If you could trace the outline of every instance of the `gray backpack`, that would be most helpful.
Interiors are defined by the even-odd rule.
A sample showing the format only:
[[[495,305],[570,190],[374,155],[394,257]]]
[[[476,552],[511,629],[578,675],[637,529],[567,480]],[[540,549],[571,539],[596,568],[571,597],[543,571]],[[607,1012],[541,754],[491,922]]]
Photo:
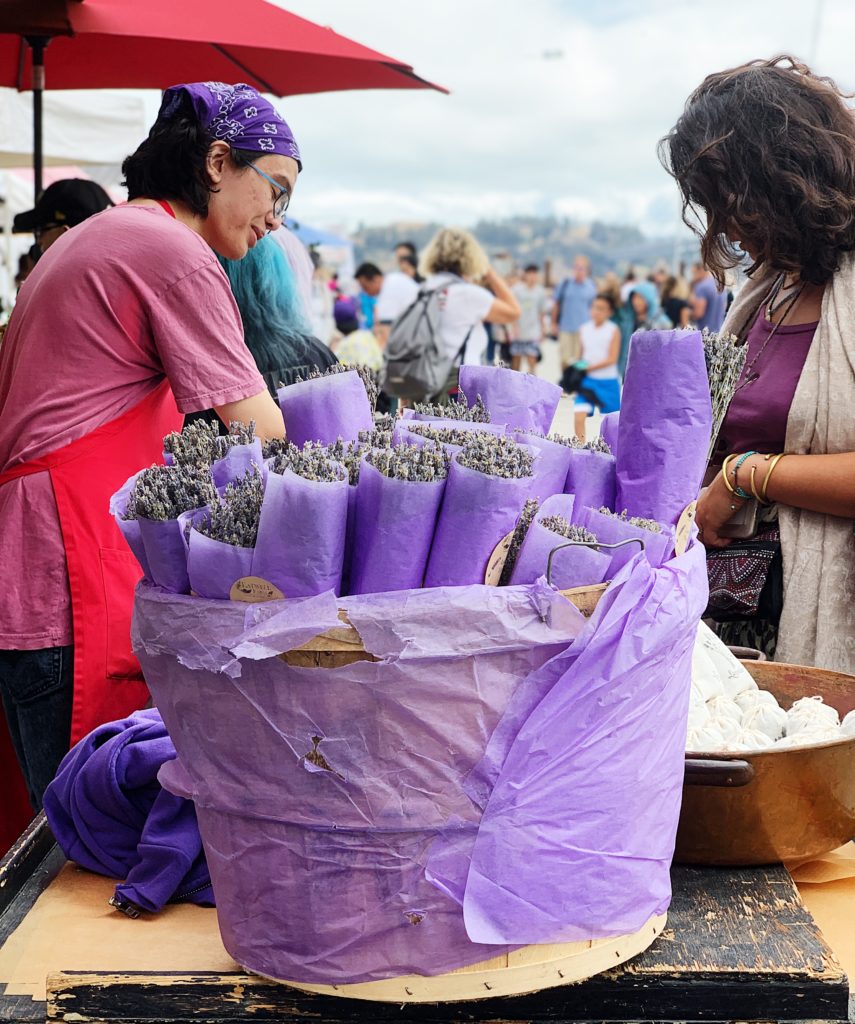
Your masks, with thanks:
[[[414,301],[392,324],[386,345],[383,390],[390,396],[414,400],[423,400],[437,395],[445,386],[452,368],[465,349],[471,329],[457,354],[448,356],[439,333],[440,308],[441,298],[448,288],[462,282],[458,278],[431,290],[423,287]]]

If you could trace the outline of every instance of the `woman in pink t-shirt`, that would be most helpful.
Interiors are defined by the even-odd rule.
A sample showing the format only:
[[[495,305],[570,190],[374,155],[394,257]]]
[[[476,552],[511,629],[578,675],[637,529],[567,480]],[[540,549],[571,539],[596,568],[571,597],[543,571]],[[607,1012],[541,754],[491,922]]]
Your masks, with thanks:
[[[135,573],[107,511],[106,497],[139,467],[157,460],[164,431],[179,426],[183,414],[214,407],[223,420],[255,421],[260,436],[284,436],[283,420],[243,340],[240,316],[216,254],[237,260],[281,223],[301,166],[298,148],[288,126],[268,101],[248,86],[199,83],[169,88],[148,137],[123,165],[130,202],[85,220],[52,244],[22,288],[0,355],[0,558],[6,582],[0,593],[0,695],[8,729],[35,810],[67,747],[99,723],[139,708],[146,695],[129,649],[128,622]]]

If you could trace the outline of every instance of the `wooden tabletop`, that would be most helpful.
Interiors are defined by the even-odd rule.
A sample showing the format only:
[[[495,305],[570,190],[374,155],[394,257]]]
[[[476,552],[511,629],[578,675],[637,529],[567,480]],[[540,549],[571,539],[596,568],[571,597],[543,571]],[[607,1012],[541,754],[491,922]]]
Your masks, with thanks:
[[[673,868],[674,896],[665,933],[638,958],[578,985],[517,997],[464,1003],[397,1006],[308,995],[245,973],[182,972],[178,963],[174,973],[57,973],[49,978],[47,1003],[27,997],[0,994],[0,1021],[80,1021],[131,1024],[201,1020],[223,1024],[249,1022],[370,1024],[387,1021],[456,1024],[479,1022],[502,1024],[556,1024],[574,1021],[621,1021],[846,1020],[849,982],[802,902],[791,878],[784,868],[737,869]],[[0,946],[12,935],[65,863],[42,819],[38,819],[0,866]]]

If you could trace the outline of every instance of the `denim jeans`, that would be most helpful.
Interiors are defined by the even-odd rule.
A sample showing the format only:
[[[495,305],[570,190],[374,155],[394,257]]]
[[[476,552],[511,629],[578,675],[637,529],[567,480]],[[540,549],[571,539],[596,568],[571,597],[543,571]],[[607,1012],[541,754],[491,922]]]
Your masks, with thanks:
[[[11,738],[25,779],[33,811],[41,810],[43,794],[69,747],[73,694],[73,646],[64,646],[29,651],[15,650],[0,650],[0,692]]]

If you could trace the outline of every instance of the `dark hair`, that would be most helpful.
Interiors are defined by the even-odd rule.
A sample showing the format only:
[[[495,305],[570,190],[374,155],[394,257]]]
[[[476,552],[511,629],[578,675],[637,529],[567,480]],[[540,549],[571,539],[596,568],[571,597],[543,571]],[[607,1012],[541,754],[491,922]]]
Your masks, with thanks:
[[[206,170],[206,159],[214,138],[198,121],[188,97],[183,96],[174,116],[156,120],[147,137],[132,154],[125,158],[122,168],[129,199],[145,198],[183,201],[197,215],[206,218],[210,193],[219,190],[212,185]],[[262,153],[232,148],[231,154],[236,165],[244,167],[258,159]]]
[[[533,272],[539,272],[540,268],[538,264],[534,263],[529,263],[531,264],[526,265],[524,269],[524,273]]]
[[[613,315],[616,310],[616,304],[614,299],[610,294],[603,292],[596,294],[594,301],[600,300],[607,303]]]
[[[691,95],[673,130],[659,142],[659,159],[676,180],[682,194],[684,222],[700,237],[702,261],[722,288],[726,269],[739,265],[744,255],[727,237],[736,233],[751,249],[754,260],[749,275],[765,264],[775,269],[799,273],[804,281],[820,285],[830,280],[839,265],[841,254],[855,249],[855,120],[833,80],[816,76],[807,66],[786,55],[767,60],[758,60],[707,77]],[[701,231],[687,214],[701,209],[707,217],[706,231]]]
[[[394,247],[394,251],[403,248],[407,250],[408,255],[412,258],[414,262],[417,262],[417,250],[415,245],[411,241],[398,242]]]
[[[382,271],[374,264],[370,262],[363,262],[357,269],[354,275],[355,279],[365,278],[371,280],[379,276],[382,276]]]

